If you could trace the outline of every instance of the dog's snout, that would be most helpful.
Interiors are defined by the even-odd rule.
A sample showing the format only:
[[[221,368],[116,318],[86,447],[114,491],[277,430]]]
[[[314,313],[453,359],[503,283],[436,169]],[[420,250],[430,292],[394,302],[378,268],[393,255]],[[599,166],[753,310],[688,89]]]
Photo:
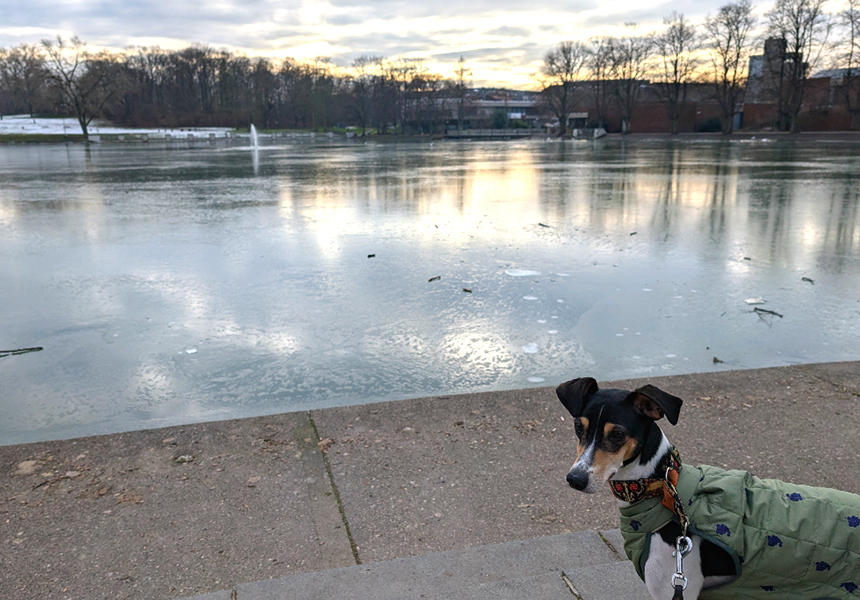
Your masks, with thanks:
[[[573,488],[580,491],[584,490],[587,486],[589,481],[589,474],[583,470],[571,470],[567,475],[566,479],[569,485]]]

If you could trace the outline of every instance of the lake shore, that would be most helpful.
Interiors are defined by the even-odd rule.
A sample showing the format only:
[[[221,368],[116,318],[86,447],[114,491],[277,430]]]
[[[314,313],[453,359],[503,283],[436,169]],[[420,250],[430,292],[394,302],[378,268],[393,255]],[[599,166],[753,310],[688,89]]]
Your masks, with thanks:
[[[0,543],[4,549],[0,588],[17,599],[172,597],[229,589],[245,582],[478,545],[617,526],[617,512],[609,494],[573,494],[563,481],[575,449],[572,425],[550,387],[434,397],[171,427],[84,438],[0,447]],[[685,399],[678,426],[664,428],[686,462],[753,470],[757,475],[860,492],[854,441],[860,422],[860,361],[624,380],[602,385],[629,389],[648,382]]]
[[[724,136],[721,132],[688,132],[676,134],[657,132],[623,134],[619,133],[610,133],[600,139],[616,139],[634,141],[655,139],[662,140],[673,139],[681,141],[735,141],[739,140],[800,141],[827,141],[860,142],[860,131],[806,131],[797,133],[769,130],[740,130]],[[354,143],[370,141],[377,143],[396,143],[447,140],[443,134],[393,134],[358,136],[349,136],[340,131],[283,130],[261,132],[260,137],[264,140],[301,139],[306,138],[324,141],[329,139],[348,140]],[[169,135],[163,134],[141,133],[131,129],[122,133],[92,133],[90,143],[126,143],[131,144],[155,142],[220,141],[227,139],[240,139],[249,135],[243,130],[236,130],[228,135],[221,134],[211,140],[207,134],[196,135],[193,128],[173,129]],[[88,142],[81,133],[6,133],[0,130],[0,144],[48,144],[65,143],[82,144]],[[500,137],[499,141],[514,141],[551,139],[558,142],[558,138],[549,138],[542,130],[537,130],[530,136],[520,137],[509,140]],[[466,136],[452,141],[487,141],[481,138],[473,139]]]

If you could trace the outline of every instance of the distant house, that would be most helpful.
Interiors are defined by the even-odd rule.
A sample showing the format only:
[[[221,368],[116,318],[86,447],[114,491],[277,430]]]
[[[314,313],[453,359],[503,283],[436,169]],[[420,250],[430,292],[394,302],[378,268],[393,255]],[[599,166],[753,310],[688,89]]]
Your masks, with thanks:
[[[447,129],[455,129],[459,126],[465,129],[479,129],[499,127],[511,127],[540,128],[541,115],[537,92],[511,90],[494,88],[476,88],[468,91],[464,98],[446,97],[442,102]]]

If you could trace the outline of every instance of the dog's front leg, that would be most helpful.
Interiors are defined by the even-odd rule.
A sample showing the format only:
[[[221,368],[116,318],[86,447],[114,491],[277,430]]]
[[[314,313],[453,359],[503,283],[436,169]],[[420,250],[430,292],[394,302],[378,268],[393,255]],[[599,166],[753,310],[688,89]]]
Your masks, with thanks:
[[[676,560],[673,555],[674,547],[666,543],[659,533],[652,533],[649,553],[644,570],[646,587],[654,600],[672,600],[674,589],[672,585],[672,577],[676,570]],[[684,573],[688,581],[687,587],[683,594],[684,600],[693,600],[697,599],[702,588],[704,579],[702,574],[700,549],[701,539],[697,536],[691,536],[693,541],[693,549],[684,557],[683,566]]]

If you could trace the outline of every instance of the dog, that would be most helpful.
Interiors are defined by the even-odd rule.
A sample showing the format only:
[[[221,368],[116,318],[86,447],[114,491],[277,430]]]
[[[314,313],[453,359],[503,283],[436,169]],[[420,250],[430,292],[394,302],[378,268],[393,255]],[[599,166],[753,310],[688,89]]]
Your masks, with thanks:
[[[649,384],[632,391],[600,388],[593,378],[583,377],[560,384],[555,392],[572,417],[578,442],[577,457],[565,480],[574,489],[592,494],[608,482],[611,492],[618,498],[624,549],[654,600],[744,598],[817,599],[860,598],[860,496],[836,490],[798,485],[756,477],[748,472],[682,464],[678,452],[655,422],[664,417],[674,426],[678,421],[682,400]]]

